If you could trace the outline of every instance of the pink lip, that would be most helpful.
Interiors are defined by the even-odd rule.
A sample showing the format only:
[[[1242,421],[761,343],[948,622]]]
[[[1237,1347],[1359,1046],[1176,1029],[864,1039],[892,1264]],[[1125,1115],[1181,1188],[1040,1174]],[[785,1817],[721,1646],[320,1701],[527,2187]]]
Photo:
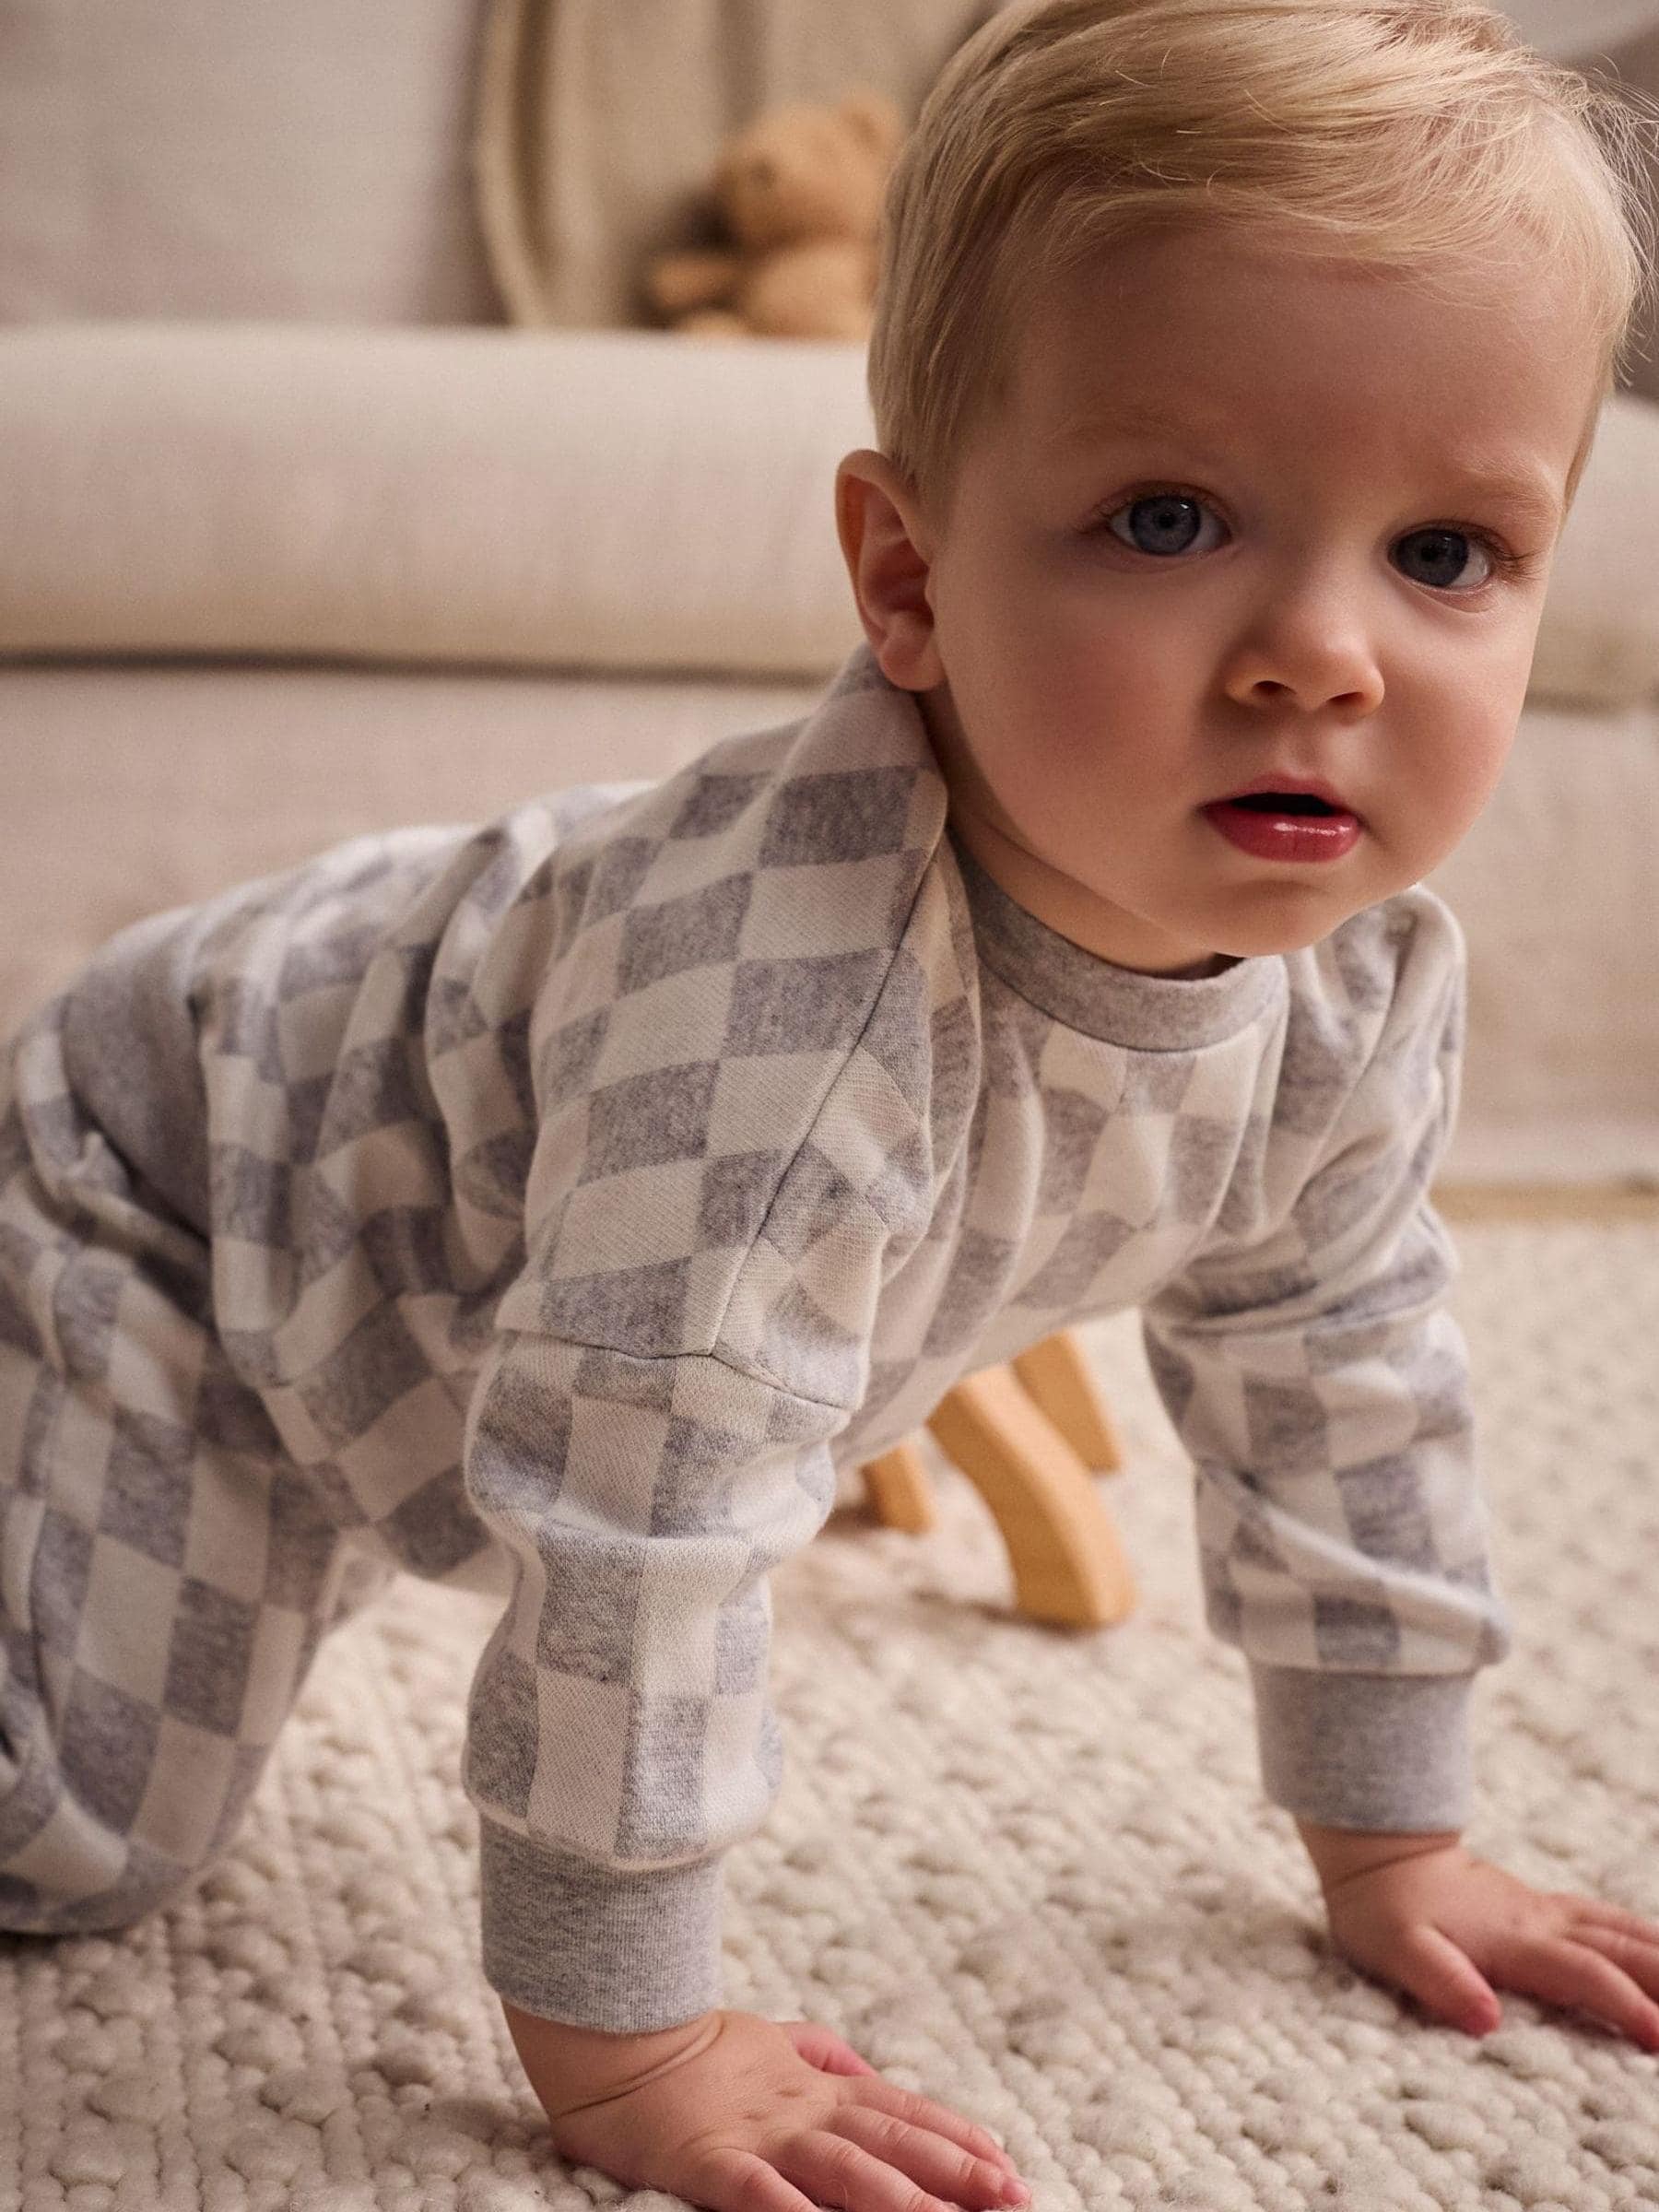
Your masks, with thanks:
[[[1343,857],[1357,842],[1362,827],[1358,817],[1348,811],[1324,817],[1263,813],[1223,800],[1206,806],[1202,811],[1214,828],[1238,848],[1262,860],[1280,862],[1330,862]]]

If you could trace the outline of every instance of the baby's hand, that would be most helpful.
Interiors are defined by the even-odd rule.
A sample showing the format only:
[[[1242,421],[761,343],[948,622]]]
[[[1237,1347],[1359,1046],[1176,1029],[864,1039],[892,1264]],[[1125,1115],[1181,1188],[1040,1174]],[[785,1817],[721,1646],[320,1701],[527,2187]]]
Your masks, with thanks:
[[[1478,2037],[1500,2025],[1503,2015],[1493,1983],[1559,2006],[1581,2007],[1651,2050],[1659,2050],[1659,1926],[1631,1912],[1570,1893],[1541,1891],[1453,1843],[1340,1876],[1324,1887],[1331,1933],[1336,1947],[1353,1964],[1414,1996],[1432,2016]]]
[[[982,2212],[1028,2201],[1011,2161],[987,2132],[935,2103],[887,2082],[830,2030],[803,2021],[780,2023],[732,2009],[708,2014],[665,2065],[653,2065],[636,2086],[566,2107],[559,2071],[540,2065],[535,2019],[507,2007],[510,2027],[562,2158],[596,2167],[629,2187],[661,2190],[717,2212],[806,2212],[818,2204],[847,2207],[849,2212],[940,2212],[947,2206]]]

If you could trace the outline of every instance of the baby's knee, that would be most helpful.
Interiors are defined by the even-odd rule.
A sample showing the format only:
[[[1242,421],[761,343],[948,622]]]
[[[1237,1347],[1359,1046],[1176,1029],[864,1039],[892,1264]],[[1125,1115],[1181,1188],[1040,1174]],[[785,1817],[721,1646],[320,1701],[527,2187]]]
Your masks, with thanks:
[[[177,1900],[203,1870],[201,1865],[157,1847],[131,1830],[67,1776],[45,1731],[37,1726],[20,1735],[0,1729],[0,1931],[43,1936],[118,1932]]]
[[[0,1871],[0,1931],[16,1935],[52,1936],[123,1933],[179,1900],[199,1877],[202,1869],[183,1867],[134,1844],[112,1879],[100,1878],[104,1869],[87,1863],[49,1866],[38,1855],[32,1872]]]

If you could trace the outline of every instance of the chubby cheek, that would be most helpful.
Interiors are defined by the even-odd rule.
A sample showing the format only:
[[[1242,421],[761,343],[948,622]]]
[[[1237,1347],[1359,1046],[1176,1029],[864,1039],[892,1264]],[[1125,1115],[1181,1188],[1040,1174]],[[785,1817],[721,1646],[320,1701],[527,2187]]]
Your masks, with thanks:
[[[1060,591],[1032,594],[1024,606],[1004,607],[995,647],[985,635],[986,653],[996,653],[996,674],[985,670],[1006,720],[1018,717],[1043,728],[1057,766],[1092,761],[1099,768],[1113,754],[1163,754],[1182,746],[1185,733],[1204,726],[1190,638],[1162,641],[1150,622],[1103,619],[1098,606],[1076,608]]]
[[[1477,718],[1447,719],[1418,759],[1419,782],[1444,826],[1447,838],[1461,838],[1484,808],[1500,780],[1513,741],[1514,720],[1489,710]]]

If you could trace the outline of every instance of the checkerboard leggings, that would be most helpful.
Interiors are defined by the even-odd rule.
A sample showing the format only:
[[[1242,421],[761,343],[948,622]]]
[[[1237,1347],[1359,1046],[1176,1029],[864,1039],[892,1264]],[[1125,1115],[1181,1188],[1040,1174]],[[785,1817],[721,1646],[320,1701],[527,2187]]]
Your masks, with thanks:
[[[64,999],[41,1007],[0,1051],[0,1929],[48,1935],[122,1928],[172,1899],[228,1850],[322,1639],[373,1599],[396,1571],[344,1541],[302,1475],[285,1456],[262,1402],[234,1376],[212,1329],[208,1245],[114,1148],[69,1088],[60,1051]]]

